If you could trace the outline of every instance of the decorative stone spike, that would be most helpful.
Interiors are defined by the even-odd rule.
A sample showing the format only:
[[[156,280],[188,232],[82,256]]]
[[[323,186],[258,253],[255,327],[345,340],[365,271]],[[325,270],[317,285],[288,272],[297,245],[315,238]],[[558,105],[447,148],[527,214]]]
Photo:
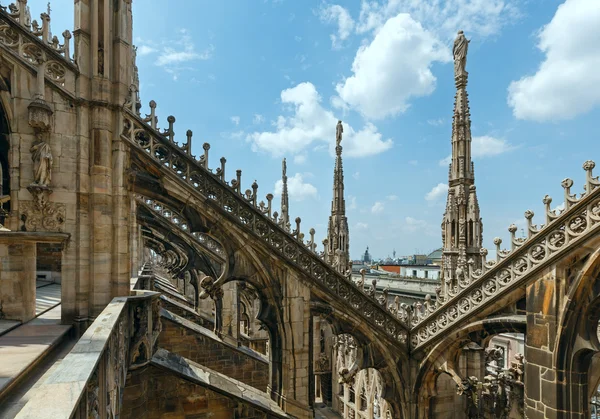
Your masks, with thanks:
[[[255,180],[252,185],[252,202],[254,206],[256,206],[257,200],[257,195],[258,185],[256,180]]]
[[[203,146],[204,153],[203,158],[201,161],[202,164],[204,168],[208,170],[209,166],[208,167],[208,163],[210,144],[208,143],[204,143]]]
[[[220,161],[221,165],[220,172],[219,174],[222,181],[225,181],[225,169],[226,159],[225,157],[221,157]]]
[[[593,178],[593,170],[595,167],[595,161],[589,160],[583,163],[583,168],[586,172],[586,192],[591,193],[596,187],[600,186],[600,182],[598,181],[598,177]]]
[[[312,228],[309,231],[310,237],[309,246],[308,246],[311,251],[314,252],[316,246],[314,242],[315,230],[316,229]]]
[[[167,117],[168,127],[163,133],[163,135],[167,136],[167,137],[171,143],[174,143],[174,132],[173,127],[174,129],[174,124],[176,120],[174,116],[171,115]]]
[[[150,115],[147,114],[143,121],[147,123],[150,123],[151,128],[155,130],[157,129],[157,118],[155,114],[155,111],[157,106],[156,101],[152,100],[149,102],[149,106],[151,111]]]
[[[496,260],[499,261],[500,261],[501,257],[500,256],[500,248],[502,241],[502,239],[498,237],[495,237],[493,241],[496,246]]]
[[[325,238],[322,242],[323,246],[324,244],[324,249],[323,256],[326,261],[328,257],[328,244],[329,242],[327,238]]]
[[[300,236],[301,218],[299,217],[295,218],[296,228],[294,232],[297,238],[298,238],[299,240]]]
[[[272,216],[274,222],[277,224],[278,222],[278,217],[279,215],[277,211],[276,210],[273,214],[273,218]]]
[[[241,180],[242,170],[238,169],[236,171],[236,191],[239,193],[241,193]]]
[[[569,210],[571,206],[571,201],[573,197],[570,193],[570,189],[573,185],[573,180],[569,178],[565,178],[561,183],[561,185],[564,189],[564,195],[565,201],[564,203],[565,207],[565,211]]]
[[[515,224],[511,224],[508,229],[511,235],[511,250],[514,250],[516,247],[516,235],[517,227]]]
[[[193,134],[192,130],[187,129],[186,134],[186,142],[181,148],[187,155],[191,155],[192,143],[192,138]]]
[[[273,198],[273,194],[270,193],[266,195],[267,203],[267,214],[269,218],[271,218],[272,202]]]
[[[554,217],[553,216],[555,215],[551,209],[552,198],[548,195],[545,195],[544,199],[543,197],[543,202],[545,206],[546,220],[546,225],[547,225],[552,221]]]
[[[46,13],[40,13],[40,18],[42,22],[42,41],[47,44],[51,40],[49,39],[50,29],[50,16]]]
[[[62,34],[63,38],[63,45],[61,49],[65,57],[66,58],[70,61],[71,57],[70,52],[70,39],[72,38],[72,34],[69,30],[65,30]]]
[[[532,219],[534,215],[534,212],[530,210],[526,210],[524,214],[525,217],[527,221],[527,237],[528,239],[532,237],[533,230],[534,226],[532,223]]]
[[[485,248],[481,248],[480,253],[481,257],[481,261],[482,271],[484,274],[486,270],[486,261],[488,253],[488,250]]]

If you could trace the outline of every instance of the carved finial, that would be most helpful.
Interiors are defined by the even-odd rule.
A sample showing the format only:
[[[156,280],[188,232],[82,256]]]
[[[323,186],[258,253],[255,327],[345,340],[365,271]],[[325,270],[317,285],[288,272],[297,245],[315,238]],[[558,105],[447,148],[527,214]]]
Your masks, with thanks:
[[[188,129],[186,132],[186,142],[183,146],[182,148],[185,153],[189,155],[191,155],[192,143],[192,138],[193,134],[192,130]]]
[[[502,241],[502,239],[498,237],[497,237],[495,238],[494,238],[493,242],[496,246],[496,257],[499,262],[500,259],[500,248]]]
[[[220,160],[221,166],[217,171],[217,173],[222,181],[224,182],[225,180],[225,170],[226,158],[222,156]]]
[[[309,232],[310,236],[310,241],[308,246],[311,251],[315,253],[316,245],[314,241],[314,237],[316,232],[314,228],[310,228]]]
[[[163,135],[165,135],[168,137],[169,141],[173,143],[174,141],[174,129],[173,131],[174,124],[176,120],[174,116],[172,115],[171,115],[167,117],[168,127],[163,133]]]
[[[209,152],[210,148],[210,144],[208,143],[204,143],[203,146],[204,153],[202,161],[202,163],[205,169],[207,169],[209,168],[208,163]]]
[[[565,200],[564,204],[565,206],[565,210],[568,211],[571,205],[571,201],[574,196],[570,194],[570,189],[573,185],[573,180],[569,178],[565,178],[561,183],[561,185],[564,189],[564,194]]]
[[[516,237],[515,235],[518,228],[517,227],[515,224],[511,224],[508,229],[511,235],[511,249],[513,249],[516,247],[516,243],[515,241]]]
[[[585,189],[587,193],[591,193],[594,189],[600,186],[600,182],[598,181],[598,177],[593,177],[593,170],[595,167],[595,162],[591,160],[587,160],[583,165],[583,168],[586,172],[586,182]]]
[[[252,203],[256,206],[258,185],[256,180],[254,180],[254,181],[251,187],[252,187]]]
[[[269,193],[266,195],[267,203],[268,203],[267,212],[268,217],[271,218],[272,204],[273,194]]]
[[[301,218],[299,217],[298,216],[295,220],[296,226],[296,230],[295,228],[294,234],[298,237],[296,238],[300,238],[300,236]]]

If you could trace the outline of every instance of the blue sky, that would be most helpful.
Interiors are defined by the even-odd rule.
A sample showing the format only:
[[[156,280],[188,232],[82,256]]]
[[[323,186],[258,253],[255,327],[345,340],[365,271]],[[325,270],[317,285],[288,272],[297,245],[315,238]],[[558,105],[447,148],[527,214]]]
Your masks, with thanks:
[[[529,208],[538,214],[533,222],[544,222],[542,197],[549,193],[557,206],[564,200],[560,181],[567,176],[575,179],[574,191],[580,191],[585,174],[581,167],[585,160],[598,158],[598,120],[600,116],[600,6],[599,0],[352,0],[333,2],[314,0],[179,0],[168,5],[163,1],[134,0],[134,32],[141,86],[142,112],[149,112],[148,101],[156,100],[160,127],[165,127],[167,115],[175,115],[175,139],[182,143],[187,129],[194,131],[194,154],[200,155],[203,141],[211,143],[210,166],[216,168],[221,155],[227,158],[226,178],[235,178],[235,169],[241,169],[244,189],[257,179],[261,196],[274,191],[281,174],[281,157],[287,157],[292,219],[300,215],[304,232],[314,226],[320,242],[324,237],[331,204],[336,119],[344,120],[344,163],[347,213],[350,227],[351,257],[358,258],[368,244],[374,257],[430,251],[441,245],[440,223],[444,209],[448,168],[444,161],[449,154],[454,91],[451,43],[460,28],[471,41],[468,58],[469,85],[476,182],[484,227],[484,246],[493,249],[492,239],[498,235],[508,242],[507,227],[512,223],[525,227],[523,212]],[[53,2],[53,33],[72,27],[72,1]],[[45,9],[45,2],[30,1],[33,16]]]

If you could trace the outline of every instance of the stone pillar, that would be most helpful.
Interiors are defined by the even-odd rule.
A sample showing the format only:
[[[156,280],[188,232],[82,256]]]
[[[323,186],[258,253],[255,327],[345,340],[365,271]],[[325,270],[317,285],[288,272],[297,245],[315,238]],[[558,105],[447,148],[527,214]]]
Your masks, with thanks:
[[[9,243],[5,242],[0,244],[0,313],[8,320],[17,320],[25,322],[35,317],[36,309],[36,242],[23,243],[13,242]]]
[[[527,333],[525,341],[525,416],[530,419],[545,419],[562,417],[560,402],[558,391],[560,385],[557,380],[557,374],[553,361],[553,350],[556,340],[557,302],[557,269],[553,267],[546,270],[538,280],[527,287],[526,299],[527,321]]]
[[[0,231],[0,316],[10,320],[18,320],[25,322],[35,317],[36,311],[37,245],[37,243],[51,243],[61,245],[68,240],[69,235],[64,233],[46,232],[22,232]]]
[[[228,282],[221,287],[223,291],[221,316],[222,322],[222,326],[220,336],[224,341],[237,346],[239,345],[239,301],[238,284],[235,282]]]
[[[284,411],[292,416],[299,418],[313,418],[313,413],[309,399],[309,380],[313,378],[309,376],[311,352],[310,348],[311,344],[310,335],[312,331],[312,320],[310,310],[310,291],[309,286],[292,272],[288,272],[282,279],[283,335],[281,339],[282,366],[281,395],[273,395]]]

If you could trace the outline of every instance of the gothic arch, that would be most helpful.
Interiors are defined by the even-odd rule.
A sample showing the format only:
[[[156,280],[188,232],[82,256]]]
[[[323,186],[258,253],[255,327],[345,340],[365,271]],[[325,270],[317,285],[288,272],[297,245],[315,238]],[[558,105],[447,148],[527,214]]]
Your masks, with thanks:
[[[567,412],[567,418],[589,417],[589,406],[591,390],[589,386],[589,372],[593,360],[600,352],[600,346],[597,333],[598,321],[600,317],[600,255],[599,248],[586,260],[580,272],[573,281],[566,299],[558,330],[556,344],[554,351],[554,363],[557,374],[557,383],[567,383],[563,385],[557,384],[556,390],[558,407]]]
[[[425,356],[418,367],[411,393],[413,398],[413,403],[418,409],[426,410],[429,405],[429,401],[436,393],[436,384],[440,373],[448,373],[458,385],[462,377],[457,374],[458,361],[462,348],[468,343],[473,342],[483,347],[493,336],[502,333],[526,333],[526,317],[522,315],[509,315],[486,318],[470,323],[459,329],[454,331],[433,347]],[[423,411],[416,411],[415,417],[425,417]]]

